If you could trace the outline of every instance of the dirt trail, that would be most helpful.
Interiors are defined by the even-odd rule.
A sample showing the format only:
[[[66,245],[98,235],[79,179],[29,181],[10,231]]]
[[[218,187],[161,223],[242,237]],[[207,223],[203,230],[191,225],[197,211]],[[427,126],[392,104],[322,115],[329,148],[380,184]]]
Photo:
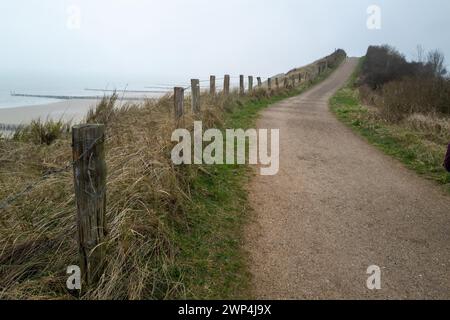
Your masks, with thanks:
[[[256,211],[254,221],[249,228],[246,248],[250,255],[256,298],[285,299],[357,299],[450,298],[450,197],[434,184],[421,178],[361,139],[337,120],[328,109],[328,100],[347,80],[357,64],[357,59],[348,59],[330,78],[302,95],[275,104],[264,112],[258,123],[258,128],[280,128],[280,173],[275,176],[256,176],[250,186],[251,202]],[[382,290],[372,292],[366,288],[367,268],[377,264],[382,270]]]

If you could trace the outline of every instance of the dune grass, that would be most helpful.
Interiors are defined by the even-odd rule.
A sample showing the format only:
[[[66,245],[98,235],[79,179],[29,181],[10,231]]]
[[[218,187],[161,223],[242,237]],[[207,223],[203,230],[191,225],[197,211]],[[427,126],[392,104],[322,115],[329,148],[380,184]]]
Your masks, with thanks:
[[[96,109],[88,113],[86,122],[100,122],[106,124],[107,202],[107,239],[104,245],[108,257],[104,274],[96,287],[84,288],[81,294],[73,295],[66,289],[66,267],[77,264],[76,213],[71,170],[59,172],[71,161],[70,132],[57,129],[58,135],[48,144],[19,134],[15,139],[0,139],[0,200],[18,192],[31,182],[35,184],[32,189],[0,213],[0,299],[207,299],[248,298],[250,281],[245,254],[242,250],[242,231],[250,213],[245,186],[252,173],[248,166],[174,166],[169,157],[174,144],[169,140],[176,125],[172,114],[173,102],[169,95],[158,100],[150,100],[141,105],[132,104],[117,109],[114,96],[102,101]],[[188,129],[192,130],[194,120],[201,120],[205,128],[245,128],[253,127],[259,111],[272,103],[300,93],[329,75],[329,70],[313,81],[294,88],[274,90],[257,89],[251,94],[241,97],[235,91],[229,97],[202,95],[201,115],[186,114],[183,120]],[[57,172],[44,180],[42,175]],[[48,127],[41,123],[39,127]]]

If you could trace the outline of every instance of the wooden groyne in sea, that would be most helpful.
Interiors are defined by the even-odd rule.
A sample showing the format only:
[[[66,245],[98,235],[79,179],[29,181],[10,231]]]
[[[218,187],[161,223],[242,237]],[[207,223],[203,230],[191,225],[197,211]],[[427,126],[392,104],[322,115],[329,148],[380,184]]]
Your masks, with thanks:
[[[129,90],[114,90],[89,88],[86,88],[85,91],[104,92],[113,92],[118,94],[127,93],[141,93],[160,94],[169,93],[174,89],[172,88],[171,87],[172,90]]]
[[[0,131],[15,131],[23,127],[23,125],[15,124],[8,124],[0,123]]]
[[[60,95],[41,95],[33,94],[15,93],[11,93],[11,96],[18,97],[23,97],[44,98],[50,99],[67,100],[99,100],[104,98],[108,98],[111,97],[106,95],[90,96],[82,96]],[[131,101],[143,101],[149,98],[145,97],[128,97],[124,96],[119,98],[122,100]]]

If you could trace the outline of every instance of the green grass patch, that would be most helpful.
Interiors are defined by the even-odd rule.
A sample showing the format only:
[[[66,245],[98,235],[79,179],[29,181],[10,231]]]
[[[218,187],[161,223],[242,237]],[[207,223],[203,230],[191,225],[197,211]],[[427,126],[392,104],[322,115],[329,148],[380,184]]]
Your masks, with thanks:
[[[222,165],[205,167],[204,173],[195,178],[192,187],[192,203],[187,213],[188,225],[187,229],[180,230],[174,237],[177,246],[180,250],[176,264],[176,269],[172,273],[175,278],[182,275],[182,281],[186,287],[186,296],[179,298],[198,299],[250,299],[250,275],[245,253],[242,248],[244,227],[248,220],[251,210],[248,204],[247,193],[245,187],[252,175],[252,171],[249,166]],[[260,111],[277,102],[290,97],[296,96],[328,77],[333,70],[328,70],[314,81],[270,97],[259,98],[249,97],[241,99],[238,106],[228,113],[225,120],[225,128],[244,129],[254,128]]]

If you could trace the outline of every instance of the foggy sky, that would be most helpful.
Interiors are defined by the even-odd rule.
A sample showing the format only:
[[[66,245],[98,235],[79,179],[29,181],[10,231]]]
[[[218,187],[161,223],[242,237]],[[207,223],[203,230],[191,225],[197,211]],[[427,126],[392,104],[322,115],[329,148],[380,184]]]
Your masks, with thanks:
[[[413,59],[418,43],[426,49],[440,48],[450,62],[450,44],[448,40],[450,16],[450,1],[446,0],[267,0],[19,0],[2,0],[0,4],[0,78],[10,74],[29,74],[71,76],[178,79],[194,77],[205,77],[210,74],[250,74],[266,77],[303,65],[331,52],[336,48],[343,48],[352,56],[362,56],[370,44],[391,44]],[[381,30],[370,30],[366,27],[367,7],[373,4],[381,7]],[[66,27],[69,17],[68,8],[73,5],[81,9],[80,30]]]

